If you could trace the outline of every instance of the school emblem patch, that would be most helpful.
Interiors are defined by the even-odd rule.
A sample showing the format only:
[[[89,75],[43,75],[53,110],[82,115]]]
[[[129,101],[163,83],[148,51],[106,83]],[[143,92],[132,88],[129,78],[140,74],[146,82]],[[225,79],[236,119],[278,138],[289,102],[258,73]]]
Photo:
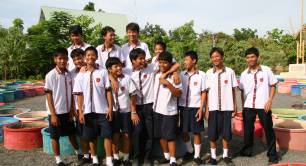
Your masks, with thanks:
[[[197,86],[198,83],[196,82],[194,82],[194,86]]]
[[[228,84],[228,80],[224,80],[224,83],[227,84]]]
[[[121,87],[121,89],[120,87],[121,91],[125,91],[125,87]]]
[[[100,78],[96,78],[96,82],[100,83],[98,82],[100,82]]]
[[[264,78],[260,78],[260,82],[263,82],[264,80]]]
[[[144,74],[143,78],[144,77],[145,80],[147,78],[147,74]]]

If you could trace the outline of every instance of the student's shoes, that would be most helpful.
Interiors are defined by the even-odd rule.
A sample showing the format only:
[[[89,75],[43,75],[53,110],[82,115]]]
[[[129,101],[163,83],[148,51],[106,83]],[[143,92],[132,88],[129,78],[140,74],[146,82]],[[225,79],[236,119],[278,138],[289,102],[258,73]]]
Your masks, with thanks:
[[[175,162],[170,163],[170,166],[177,166],[179,165]]]
[[[250,152],[248,152],[243,149],[241,151],[240,149],[239,155],[242,156],[247,157],[251,157],[252,155],[252,153]]]
[[[185,162],[190,161],[194,158],[194,153],[186,152],[183,158],[184,163]]]
[[[197,157],[199,158],[194,158],[193,161],[194,164],[198,165],[203,164],[203,160],[202,162],[201,158]]]
[[[126,160],[122,162],[123,164],[123,166],[132,166],[132,165],[131,161],[127,160]]]
[[[277,164],[279,162],[279,158],[276,156],[277,157],[272,156],[274,157],[269,157],[269,165],[272,164]]]
[[[221,159],[227,164],[229,164],[233,163],[230,157],[225,157]]]
[[[167,159],[163,157],[164,158],[162,158],[158,160],[158,164],[165,164],[170,162],[170,160],[167,160]]]
[[[217,160],[212,158],[210,158],[209,163],[209,164],[213,165],[217,165]]]
[[[89,158],[82,157],[82,158],[79,162],[78,160],[78,165],[81,166],[82,165],[91,163],[91,159]]]
[[[116,166],[120,166],[121,165],[121,161],[117,159],[113,159],[113,165]]]
[[[65,166],[67,165],[63,162],[60,162],[55,165],[59,166]]]

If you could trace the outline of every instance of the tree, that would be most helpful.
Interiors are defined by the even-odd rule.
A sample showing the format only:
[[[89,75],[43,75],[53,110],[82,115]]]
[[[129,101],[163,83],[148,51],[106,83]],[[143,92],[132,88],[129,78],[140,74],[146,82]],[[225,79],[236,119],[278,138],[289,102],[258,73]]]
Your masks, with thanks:
[[[83,10],[88,11],[95,11],[95,4],[92,2],[88,2],[88,4],[86,4],[84,8],[83,9]]]
[[[241,28],[240,30],[235,28],[234,30],[234,34],[233,35],[235,39],[239,41],[242,40],[247,40],[253,38],[257,38],[258,36],[256,35],[257,31],[256,29],[254,30],[253,30],[249,28]]]
[[[159,41],[164,41],[166,44],[169,40],[168,36],[166,32],[161,26],[157,25],[155,25],[147,23],[144,28],[140,30],[140,39],[146,43],[148,44],[150,50],[153,51],[154,44]]]

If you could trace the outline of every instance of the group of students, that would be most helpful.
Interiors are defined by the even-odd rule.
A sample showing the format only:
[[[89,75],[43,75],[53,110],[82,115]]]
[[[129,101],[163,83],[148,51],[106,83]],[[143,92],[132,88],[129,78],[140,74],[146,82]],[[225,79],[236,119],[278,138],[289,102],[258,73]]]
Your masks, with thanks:
[[[176,158],[176,138],[181,135],[187,150],[182,162],[192,161],[198,165],[205,163],[201,158],[201,147],[202,141],[201,134],[204,129],[204,118],[208,123],[208,137],[210,142],[211,152],[208,164],[217,165],[216,152],[218,138],[222,138],[223,150],[222,160],[227,164],[232,162],[229,153],[230,142],[232,138],[231,127],[231,120],[237,112],[236,91],[237,86],[241,91],[244,126],[244,146],[239,153],[244,156],[252,156],[254,122],[257,114],[263,125],[267,140],[269,162],[277,163],[278,159],[271,115],[271,107],[277,81],[270,68],[259,64],[259,50],[253,47],[246,50],[245,55],[248,67],[241,75],[239,86],[234,71],[223,63],[224,53],[221,48],[213,47],[209,54],[213,67],[205,73],[197,68],[198,56],[195,51],[189,51],[184,54],[184,70],[180,72],[180,63],[176,61],[172,54],[166,50],[166,45],[163,41],[155,43],[154,50],[155,55],[152,59],[147,44],[139,40],[139,26],[135,23],[129,23],[126,27],[128,42],[121,47],[115,44],[115,30],[109,26],[103,27],[102,32],[103,43],[95,48],[84,42],[82,36],[82,28],[78,25],[72,26],[69,31],[72,44],[68,49],[62,48],[56,49],[54,56],[55,67],[45,77],[46,105],[49,116],[50,133],[56,164],[60,166],[65,165],[60,156],[59,137],[68,136],[77,156],[79,165],[90,163],[94,165],[99,165],[97,154],[97,139],[103,139],[106,158],[106,165],[132,165],[131,160],[137,160],[137,165],[143,165],[145,160],[153,161],[153,149],[154,143],[159,142],[163,152],[162,158],[158,160],[159,164],[168,163],[172,166],[177,165]],[[119,159],[119,147],[122,147],[123,159]],[[77,143],[76,135],[80,137],[80,148]],[[193,134],[193,146],[190,139],[190,134]]]

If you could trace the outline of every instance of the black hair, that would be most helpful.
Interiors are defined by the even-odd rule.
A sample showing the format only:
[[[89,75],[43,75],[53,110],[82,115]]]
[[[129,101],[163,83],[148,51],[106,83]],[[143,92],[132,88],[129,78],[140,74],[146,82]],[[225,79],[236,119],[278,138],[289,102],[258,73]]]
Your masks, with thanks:
[[[82,58],[85,54],[84,50],[80,49],[82,48],[79,48],[72,50],[71,55],[70,55],[72,59],[76,57],[82,56]]]
[[[134,31],[138,33],[139,33],[140,29],[139,25],[136,23],[133,22],[129,23],[126,27],[126,32],[129,30]]]
[[[70,27],[69,32],[70,34],[83,35],[82,27],[79,25],[74,25]]]
[[[136,48],[132,50],[129,54],[129,56],[132,63],[132,60],[136,60],[140,55],[146,55],[145,51],[140,48]]]
[[[107,32],[115,32],[115,29],[109,26],[104,26],[106,27],[102,28],[101,33],[102,36],[106,36]]]
[[[90,46],[86,48],[85,51],[85,56],[88,50],[89,51],[93,51],[97,57],[98,55],[98,53],[96,48],[92,46]]]
[[[258,58],[259,56],[259,50],[257,48],[253,47],[249,48],[245,51],[245,56],[249,55],[250,54],[255,54]]]
[[[187,51],[184,56],[184,57],[188,57],[187,56],[191,58],[192,60],[196,60],[196,63],[198,61],[198,57],[197,52],[193,51]]]
[[[54,57],[63,56],[67,57],[68,59],[68,52],[66,48],[60,47],[56,49],[54,53]]]
[[[155,47],[156,45],[160,45],[163,49],[165,51],[167,47],[165,42],[161,41],[159,41],[155,43]]]
[[[219,53],[223,58],[224,56],[224,52],[222,48],[218,47],[213,47],[210,52],[210,58],[214,52],[215,52]]]
[[[118,57],[109,57],[106,62],[105,65],[108,70],[110,68],[114,65],[122,65],[122,63]]]
[[[165,51],[161,53],[160,54],[158,58],[158,61],[163,60],[164,61],[168,61],[166,62],[172,63],[172,61],[173,57],[171,53],[167,51]]]

